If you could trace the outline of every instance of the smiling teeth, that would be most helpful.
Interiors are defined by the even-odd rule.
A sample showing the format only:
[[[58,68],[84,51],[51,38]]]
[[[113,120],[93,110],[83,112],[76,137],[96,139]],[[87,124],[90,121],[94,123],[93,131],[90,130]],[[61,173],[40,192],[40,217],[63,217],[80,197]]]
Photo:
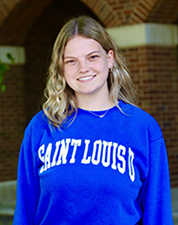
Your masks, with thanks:
[[[94,77],[95,76],[89,76],[85,77],[79,78],[79,80],[88,80]]]

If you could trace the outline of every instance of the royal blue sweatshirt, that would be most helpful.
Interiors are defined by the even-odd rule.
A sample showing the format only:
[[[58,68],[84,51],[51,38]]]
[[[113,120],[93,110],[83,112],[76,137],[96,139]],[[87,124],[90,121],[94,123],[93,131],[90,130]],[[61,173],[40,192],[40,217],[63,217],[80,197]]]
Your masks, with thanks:
[[[165,145],[160,127],[157,123],[149,114],[138,108],[120,101],[119,105],[123,112],[116,107],[111,108],[102,119],[85,110],[79,109],[76,119],[70,124],[65,124],[65,129],[51,129],[46,116],[43,111],[39,112],[32,120],[26,129],[20,152],[18,168],[17,191],[17,200],[13,225],[130,225],[134,225],[138,224],[149,225],[173,225],[172,219],[169,174],[167,156]],[[95,112],[95,114],[102,114],[105,112]]]

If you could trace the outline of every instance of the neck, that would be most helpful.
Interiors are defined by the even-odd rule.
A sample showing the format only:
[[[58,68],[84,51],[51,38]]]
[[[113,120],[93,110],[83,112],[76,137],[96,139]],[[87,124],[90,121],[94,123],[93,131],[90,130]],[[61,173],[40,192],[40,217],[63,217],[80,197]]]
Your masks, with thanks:
[[[82,96],[76,96],[78,107],[82,109],[93,111],[99,111],[106,110],[114,106],[114,104],[108,93],[107,95],[101,96],[91,96],[93,95],[86,96],[88,95]]]

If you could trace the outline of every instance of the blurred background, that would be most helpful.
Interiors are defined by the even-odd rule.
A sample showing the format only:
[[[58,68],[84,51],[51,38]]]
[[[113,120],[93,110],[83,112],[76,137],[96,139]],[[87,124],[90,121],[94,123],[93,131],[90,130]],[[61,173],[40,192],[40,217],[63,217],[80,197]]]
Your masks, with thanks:
[[[15,201],[15,193],[18,157],[19,151],[25,128],[33,116],[41,109],[41,105],[43,101],[43,92],[45,85],[52,47],[55,39],[60,29],[66,20],[74,16],[83,15],[88,15],[99,21],[118,44],[124,55],[138,93],[138,105],[153,116],[158,122],[163,132],[167,148],[169,163],[174,212],[174,221],[178,216],[177,198],[178,178],[178,0],[42,0],[0,0],[0,116],[0,224],[9,224],[8,218],[13,216]],[[8,52],[14,57],[15,62],[7,57]],[[8,70],[4,69],[6,65]]]

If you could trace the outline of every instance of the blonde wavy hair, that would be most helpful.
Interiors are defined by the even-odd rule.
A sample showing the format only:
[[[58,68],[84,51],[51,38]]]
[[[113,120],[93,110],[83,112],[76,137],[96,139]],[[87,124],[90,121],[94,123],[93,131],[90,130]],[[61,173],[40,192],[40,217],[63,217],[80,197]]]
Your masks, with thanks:
[[[74,18],[68,21],[62,28],[57,37],[53,47],[51,61],[46,88],[44,93],[46,100],[42,107],[51,124],[55,127],[62,127],[63,122],[70,116],[75,112],[75,117],[77,113],[77,105],[74,92],[68,85],[64,77],[63,60],[64,50],[66,45],[70,39],[76,36],[81,36],[93,39],[97,41],[107,53],[111,48],[114,52],[114,64],[112,70],[108,70],[108,86],[111,98],[118,108],[118,101],[121,100],[127,103],[135,105],[136,104],[135,95],[135,90],[132,82],[130,76],[129,72],[125,64],[125,61],[118,47],[106,31],[98,22],[91,18],[87,16],[79,16],[81,17]]]

